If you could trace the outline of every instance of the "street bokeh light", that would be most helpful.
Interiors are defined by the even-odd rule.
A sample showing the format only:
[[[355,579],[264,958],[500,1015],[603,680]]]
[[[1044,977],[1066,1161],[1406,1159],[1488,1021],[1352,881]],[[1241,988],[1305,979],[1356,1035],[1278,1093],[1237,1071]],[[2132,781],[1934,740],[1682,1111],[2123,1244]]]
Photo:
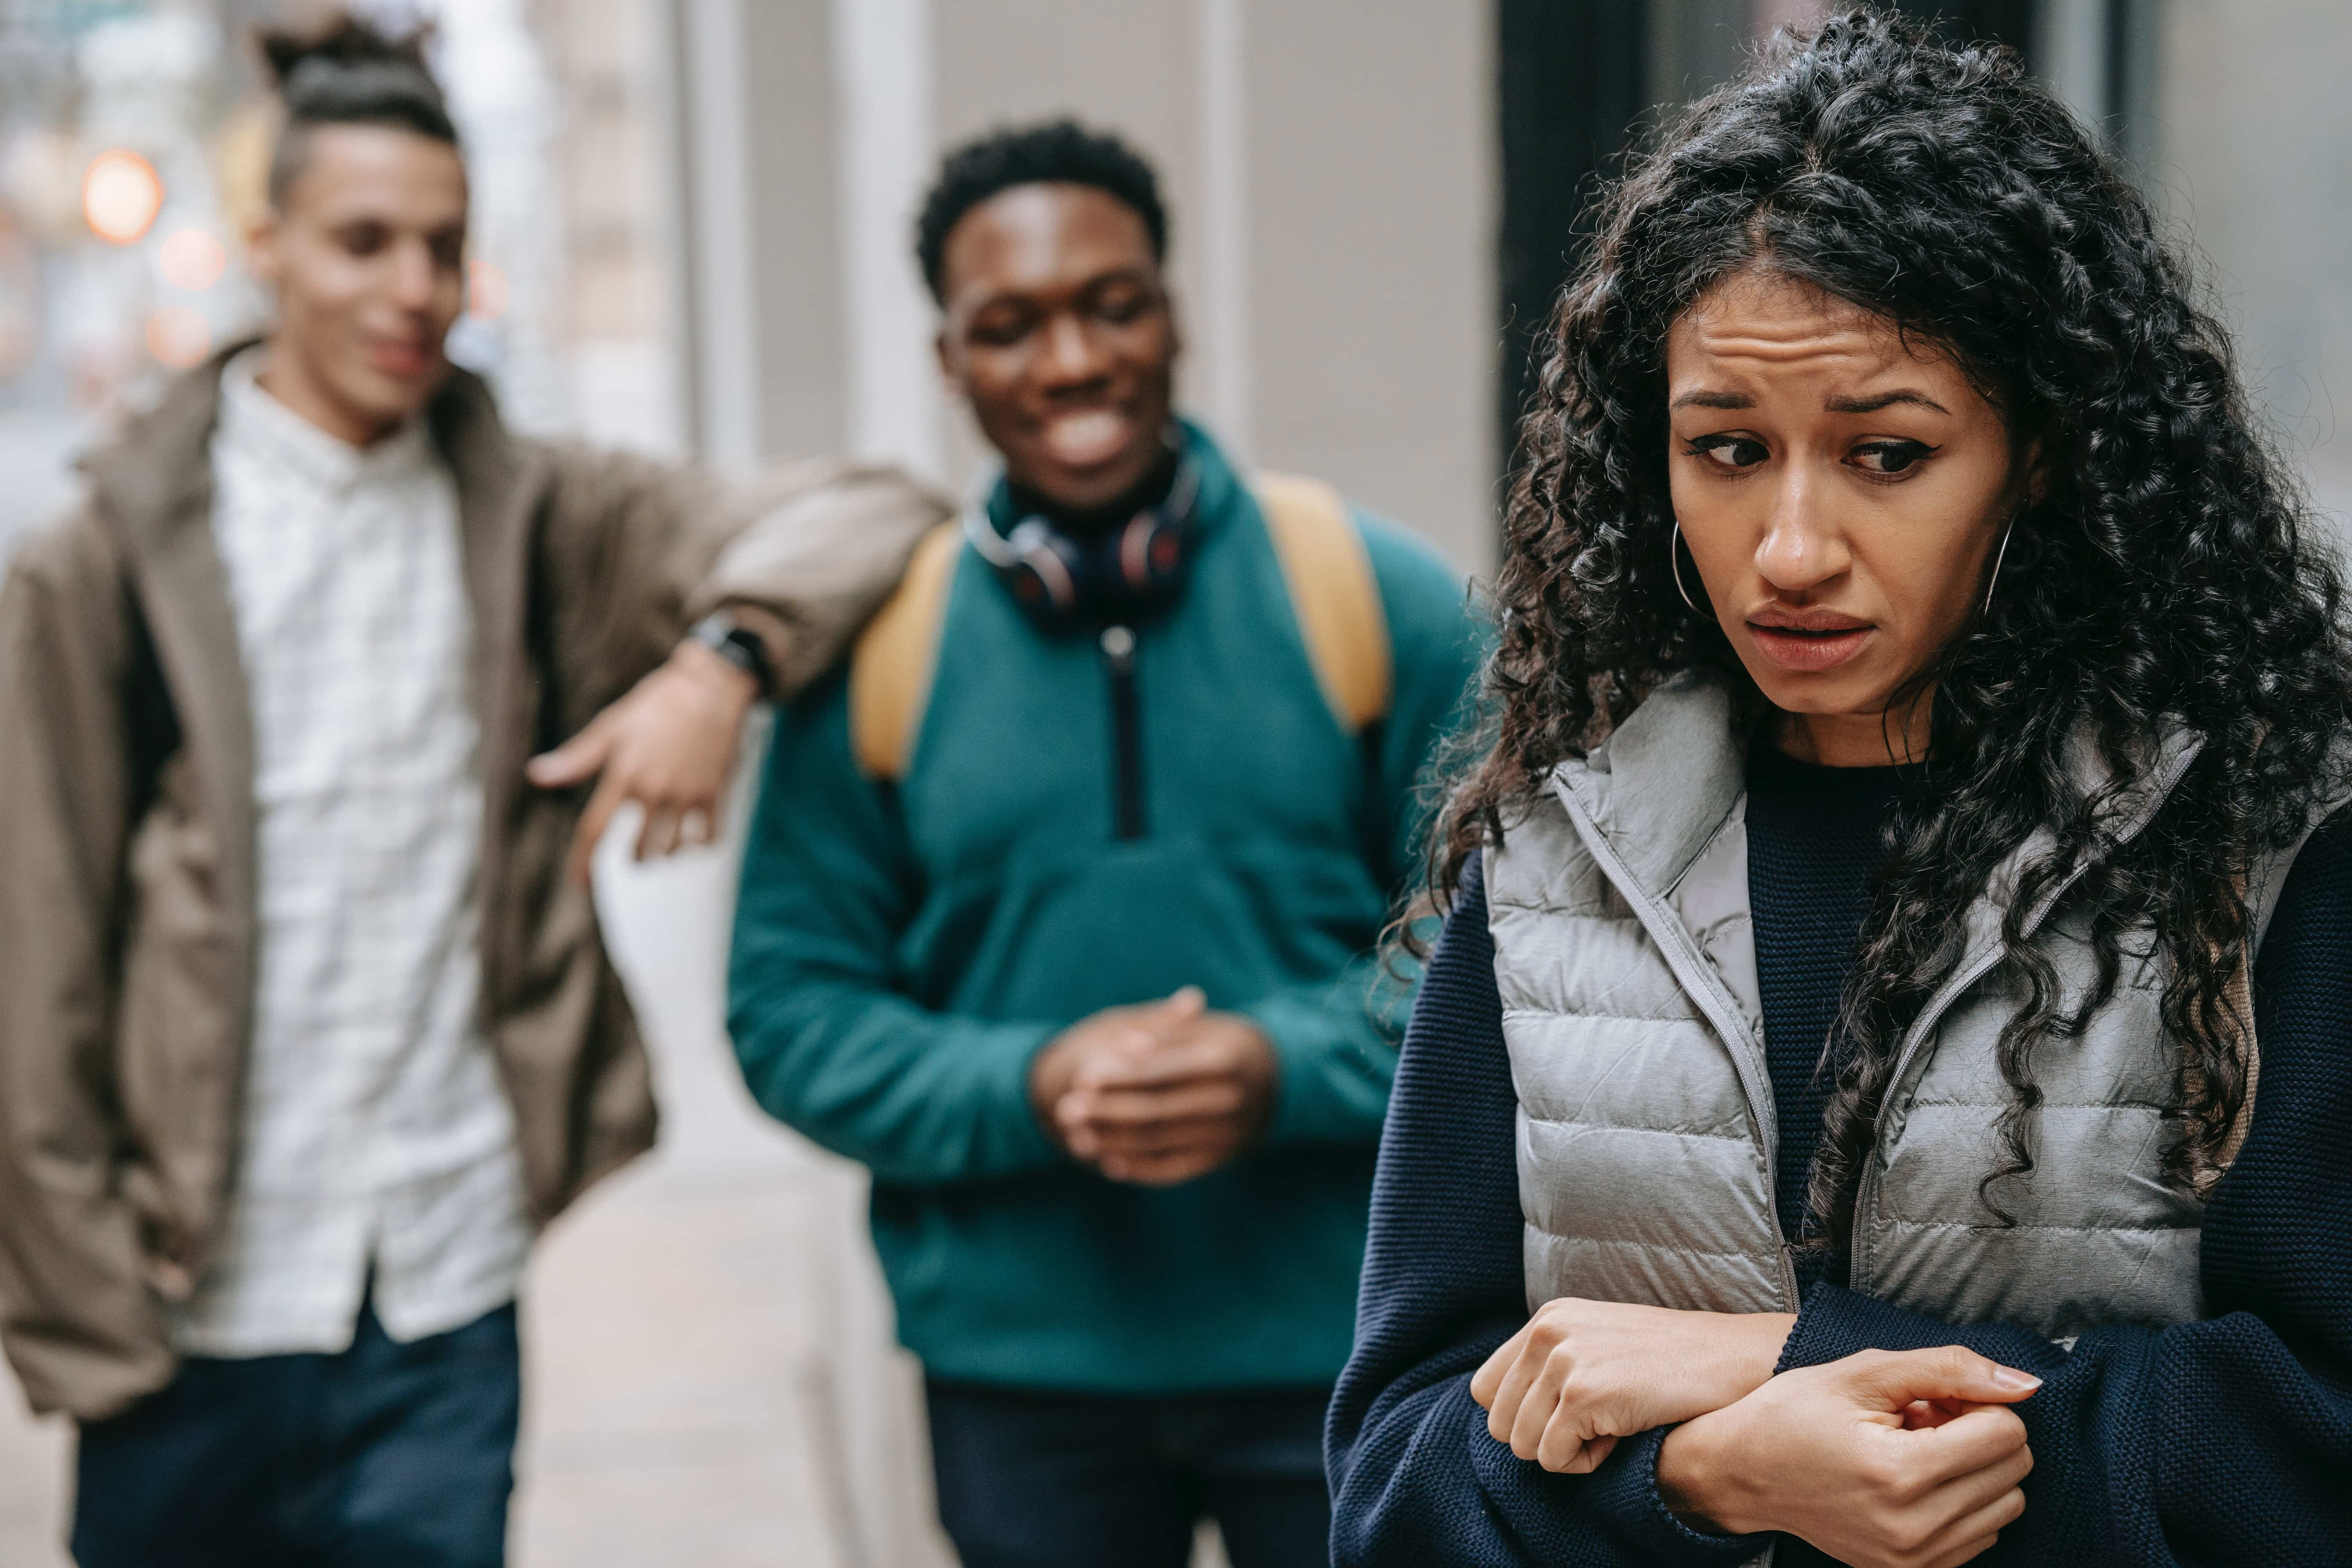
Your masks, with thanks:
[[[186,369],[202,363],[214,348],[214,337],[210,325],[200,312],[186,305],[166,305],[154,310],[148,321],[144,338],[150,353],[161,363],[173,369]]]
[[[145,157],[122,148],[100,153],[88,166],[82,184],[83,215],[92,233],[111,244],[128,246],[144,236],[162,209],[164,193],[161,178]]]
[[[156,252],[156,268],[166,283],[184,292],[200,293],[217,286],[226,272],[227,254],[224,244],[210,231],[196,226],[176,229],[163,239]]]
[[[469,262],[467,269],[467,311],[473,316],[483,321],[495,320],[505,311],[510,301],[510,285],[504,271],[488,258],[477,258]]]

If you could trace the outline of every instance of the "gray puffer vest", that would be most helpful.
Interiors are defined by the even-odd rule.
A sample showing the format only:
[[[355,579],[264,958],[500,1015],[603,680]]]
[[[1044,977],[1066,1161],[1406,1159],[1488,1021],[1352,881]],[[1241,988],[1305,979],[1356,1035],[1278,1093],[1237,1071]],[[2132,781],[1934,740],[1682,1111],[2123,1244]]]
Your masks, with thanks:
[[[1703,678],[1684,675],[1654,693],[1601,748],[1557,770],[1550,796],[1485,858],[1490,925],[1513,1079],[1528,1305],[1567,1296],[1726,1311],[1796,1310],[1794,1276],[1774,1212],[1776,1112],[1766,1066],[1748,881],[1743,754],[1725,691]],[[2016,1225],[2002,1228],[1979,1195],[1979,1182],[2001,1163],[1995,1121],[2008,1100],[1993,1047],[2022,989],[2000,961],[2000,924],[2016,868],[2046,837],[2020,849],[1969,913],[1964,957],[1906,1035],[1858,1194],[1851,1258],[1852,1289],[1951,1322],[2008,1321],[2060,1340],[2100,1323],[2173,1324],[2203,1315],[2198,1252],[2202,1202],[2163,1179],[2177,1055],[2160,1023],[2161,959],[2134,963],[2080,1037],[2039,1044],[2033,1066],[2046,1097],[2032,1131],[2036,1168],[1999,1193]],[[2063,887],[2030,912],[2025,930],[2074,996],[2092,984],[2095,962],[2084,932],[2054,909]],[[2111,831],[2123,842],[2146,827],[2196,754],[2196,741],[2176,736],[2158,745],[2147,788],[2114,803]],[[2247,895],[2260,936],[2292,853],[2250,867]]]

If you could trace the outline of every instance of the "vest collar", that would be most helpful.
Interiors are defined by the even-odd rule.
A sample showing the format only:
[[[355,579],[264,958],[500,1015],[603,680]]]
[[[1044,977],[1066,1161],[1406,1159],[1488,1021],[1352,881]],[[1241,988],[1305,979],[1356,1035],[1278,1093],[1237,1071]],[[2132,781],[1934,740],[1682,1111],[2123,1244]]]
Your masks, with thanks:
[[[1569,759],[1555,769],[1555,784],[1572,795],[1579,808],[1609,842],[1633,878],[1646,890],[1660,895],[1673,889],[1743,796],[1745,763],[1740,739],[1733,734],[1731,697],[1719,681],[1699,671],[1684,671],[1656,689],[1602,743],[1582,759]]]
[[[1565,789],[1643,888],[1660,895],[1672,889],[1745,796],[1745,738],[1733,732],[1731,695],[1712,673],[1685,669],[1661,685],[1599,746],[1585,758],[1566,760],[1554,771],[1555,786]],[[2147,742],[2147,764],[2137,785],[2116,789],[2116,771],[2087,732],[2078,732],[2068,746],[2068,763],[2080,785],[2095,799],[2111,846],[2126,843],[2147,826],[2201,750],[2203,740],[2178,720],[2167,720]],[[2031,835],[1996,870],[1985,901],[1995,909],[2005,907],[2020,870],[2056,842],[2054,834],[2046,826]],[[2048,891],[2028,920],[2029,929],[2039,923],[2082,868]]]

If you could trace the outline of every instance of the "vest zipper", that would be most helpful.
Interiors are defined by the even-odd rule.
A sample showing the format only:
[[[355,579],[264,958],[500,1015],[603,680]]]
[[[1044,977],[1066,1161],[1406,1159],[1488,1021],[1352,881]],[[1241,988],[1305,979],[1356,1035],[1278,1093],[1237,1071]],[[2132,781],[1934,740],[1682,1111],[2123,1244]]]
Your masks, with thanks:
[[[1120,840],[1139,840],[1147,834],[1139,703],[1135,673],[1136,637],[1127,625],[1112,625],[1101,632],[1100,642],[1108,680],[1112,737],[1112,811],[1115,837]]]

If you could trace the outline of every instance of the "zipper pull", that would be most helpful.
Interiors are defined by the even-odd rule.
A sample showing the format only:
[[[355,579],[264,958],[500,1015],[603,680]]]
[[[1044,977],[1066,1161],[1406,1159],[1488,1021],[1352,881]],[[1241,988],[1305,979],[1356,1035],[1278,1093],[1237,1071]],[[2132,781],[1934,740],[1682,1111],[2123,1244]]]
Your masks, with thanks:
[[[1130,674],[1133,668],[1136,639],[1131,629],[1124,625],[1114,625],[1105,628],[1100,637],[1100,647],[1112,671],[1120,676]]]
[[[1140,716],[1136,669],[1137,637],[1129,626],[1113,624],[1100,634],[1099,643],[1106,668],[1110,710],[1112,753],[1112,817],[1116,837],[1122,840],[1141,839],[1147,832]]]

